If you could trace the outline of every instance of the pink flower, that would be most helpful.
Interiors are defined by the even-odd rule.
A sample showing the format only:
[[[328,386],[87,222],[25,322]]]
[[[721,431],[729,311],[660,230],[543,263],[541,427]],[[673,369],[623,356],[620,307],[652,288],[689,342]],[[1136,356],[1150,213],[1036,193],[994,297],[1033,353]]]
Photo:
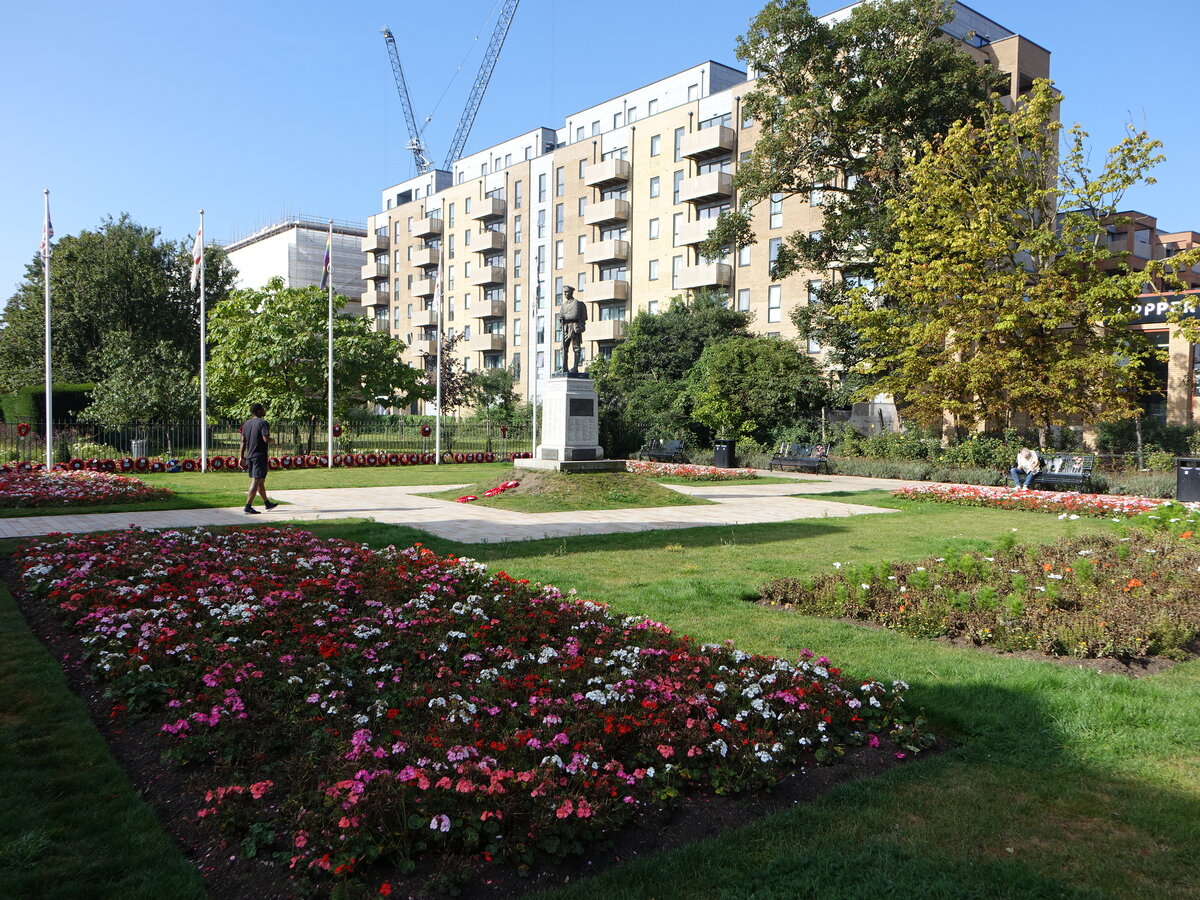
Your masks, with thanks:
[[[555,814],[558,819],[564,819],[571,815],[574,809],[574,805],[572,800],[568,798],[564,800],[561,806],[557,809]]]
[[[868,738],[868,746],[872,748],[876,748],[880,746],[880,742],[878,737],[874,734],[870,734]]]
[[[437,830],[444,833],[449,831],[451,827],[451,823],[449,817],[444,814],[440,814],[433,817],[430,826],[430,830]]]

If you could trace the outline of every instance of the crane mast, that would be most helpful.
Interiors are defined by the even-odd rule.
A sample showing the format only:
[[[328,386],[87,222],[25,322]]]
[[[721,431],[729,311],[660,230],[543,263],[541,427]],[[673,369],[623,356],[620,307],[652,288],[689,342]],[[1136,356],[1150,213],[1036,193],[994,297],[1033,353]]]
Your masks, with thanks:
[[[486,90],[513,17],[520,0],[506,0],[504,7],[498,19],[465,108],[451,143],[443,168],[449,170],[460,157]],[[398,66],[398,61],[393,61],[394,68]]]
[[[418,173],[422,174],[432,169],[433,165],[427,154],[413,111],[409,92],[394,38],[389,28],[385,26],[381,31],[385,39],[397,89],[401,102],[409,134],[408,149],[412,152]]]

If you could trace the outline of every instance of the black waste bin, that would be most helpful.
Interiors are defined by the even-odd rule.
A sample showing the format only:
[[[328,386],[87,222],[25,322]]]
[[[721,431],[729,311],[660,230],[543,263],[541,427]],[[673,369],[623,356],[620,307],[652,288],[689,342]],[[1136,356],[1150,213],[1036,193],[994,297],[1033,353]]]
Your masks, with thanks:
[[[720,468],[735,468],[735,440],[720,439],[714,441],[714,466]]]
[[[1177,458],[1177,473],[1176,500],[1182,502],[1200,501],[1200,458]]]

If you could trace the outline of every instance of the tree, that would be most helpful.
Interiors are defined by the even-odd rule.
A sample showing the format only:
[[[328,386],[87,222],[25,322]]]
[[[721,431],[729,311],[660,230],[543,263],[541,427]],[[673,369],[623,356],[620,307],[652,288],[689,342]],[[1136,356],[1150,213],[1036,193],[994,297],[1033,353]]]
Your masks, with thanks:
[[[803,270],[823,271],[836,267],[847,277],[847,283],[827,278],[821,292],[822,305],[800,313],[799,328],[829,350],[833,363],[846,366],[858,361],[854,335],[840,319],[825,314],[844,301],[845,288],[873,276],[874,260],[894,243],[894,223],[886,202],[906,190],[901,174],[906,163],[933,138],[974,113],[977,103],[1007,83],[1008,76],[979,63],[940,29],[953,17],[953,5],[937,0],[884,0],[856,5],[850,15],[825,23],[811,13],[806,0],[772,0],[753,20],[748,34],[738,41],[737,55],[758,73],[756,87],[743,98],[742,115],[760,122],[761,134],[748,160],[739,164],[733,180],[739,196],[739,208],[723,216],[701,252],[714,259],[722,246],[754,244],[753,210],[774,195],[821,198],[823,223],[815,236],[806,229],[786,234],[772,275],[779,279]]]
[[[199,294],[190,288],[191,244],[161,240],[158,230],[135,224],[126,213],[115,219],[108,216],[97,230],[64,237],[55,243],[51,263],[53,363],[56,380],[103,382],[114,363],[103,350],[109,334],[126,333],[139,353],[163,341],[185,354],[193,373],[199,367]],[[44,368],[44,272],[39,258],[28,264],[25,277],[0,318],[0,387],[8,391],[42,381]],[[222,250],[211,248],[205,250],[206,298],[210,308],[218,304],[232,287],[234,272]]]
[[[285,288],[281,278],[273,278],[263,290],[238,290],[209,314],[208,329],[212,357],[208,367],[209,410],[215,415],[241,417],[252,400],[264,404],[274,419],[308,423],[311,442],[317,423],[325,419],[327,404],[327,295],[317,287]],[[352,407],[369,408],[378,396],[395,397],[396,406],[433,396],[420,373],[399,357],[404,345],[381,332],[375,332],[365,317],[334,314],[334,412],[343,419]],[[336,297],[335,308],[345,304],[345,298]]]
[[[516,377],[512,369],[497,367],[475,372],[468,394],[471,405],[475,408],[476,414],[487,421],[512,422],[520,400],[516,391]]]
[[[610,359],[597,359],[590,364],[588,373],[595,381],[601,405],[601,413],[611,430],[636,431],[638,441],[644,431],[681,435],[688,427],[688,417],[678,408],[676,401],[688,373],[708,344],[733,336],[748,336],[749,314],[726,308],[727,297],[699,292],[688,304],[679,296],[672,299],[666,311],[656,315],[641,311],[630,324],[626,339],[615,347]]]
[[[747,439],[759,444],[769,443],[778,430],[819,409],[824,403],[827,393],[818,365],[792,342],[775,338],[738,336],[709,345],[689,374],[682,400],[690,408],[691,416],[723,437]]]
[[[114,331],[107,335],[101,353],[106,363],[107,376],[96,386],[91,404],[82,415],[83,419],[114,427],[129,423],[171,423],[195,420],[199,412],[199,392],[190,355],[174,344],[164,340],[148,346],[138,344],[130,332]]]
[[[1074,126],[1059,166],[1058,94],[1043,80],[1011,112],[997,100],[988,105],[980,123],[958,122],[940,143],[927,146],[908,166],[909,189],[889,202],[899,239],[879,264],[877,293],[856,292],[845,319],[859,333],[869,372],[879,376],[871,391],[888,390],[912,416],[931,424],[950,412],[959,425],[1010,424],[1013,413],[1024,412],[1042,426],[1081,416],[1092,422],[1113,421],[1133,414],[1139,380],[1151,350],[1142,337],[1126,328],[1144,281],[1164,275],[1164,261],[1151,261],[1144,271],[1132,272],[1108,246],[1106,233],[1125,191],[1136,183],[1153,181],[1146,174],[1160,159],[1158,142],[1133,129],[1108,155],[1098,175],[1089,170],[1085,131]],[[1192,265],[1197,255],[1180,254],[1170,264]]]
[[[456,354],[456,349],[463,339],[462,333],[452,335],[444,334],[442,338],[441,367],[441,412],[448,413],[463,407],[472,402],[472,389],[475,379],[475,374],[464,369],[462,358]],[[437,359],[435,355],[425,355],[425,365],[422,376],[427,390],[427,399],[437,398]]]

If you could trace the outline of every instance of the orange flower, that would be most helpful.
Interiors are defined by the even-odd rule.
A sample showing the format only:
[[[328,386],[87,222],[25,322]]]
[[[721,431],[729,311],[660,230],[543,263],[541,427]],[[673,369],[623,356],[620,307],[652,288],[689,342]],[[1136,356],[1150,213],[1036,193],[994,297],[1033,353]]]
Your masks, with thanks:
[[[1143,586],[1143,582],[1136,578],[1130,578],[1127,585],[1124,589],[1125,591],[1129,591],[1130,589]]]
[[[1053,567],[1052,564],[1048,563],[1044,563],[1043,566],[1043,570],[1048,572],[1052,571]]]
[[[1189,530],[1184,532],[1179,536],[1183,539],[1187,539],[1192,537],[1193,531]]]

